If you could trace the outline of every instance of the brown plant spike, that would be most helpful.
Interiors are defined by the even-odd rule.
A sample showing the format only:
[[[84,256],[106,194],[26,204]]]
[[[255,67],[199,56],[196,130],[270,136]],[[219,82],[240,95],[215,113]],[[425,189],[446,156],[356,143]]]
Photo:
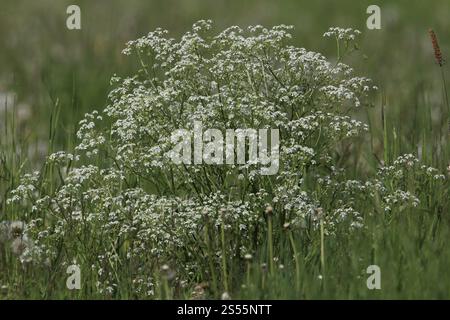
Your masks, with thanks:
[[[440,49],[437,37],[435,33],[432,29],[428,29],[430,30],[428,31],[431,39],[434,52],[435,58],[438,64],[438,65],[442,67],[444,64],[444,60],[442,56],[442,53]]]

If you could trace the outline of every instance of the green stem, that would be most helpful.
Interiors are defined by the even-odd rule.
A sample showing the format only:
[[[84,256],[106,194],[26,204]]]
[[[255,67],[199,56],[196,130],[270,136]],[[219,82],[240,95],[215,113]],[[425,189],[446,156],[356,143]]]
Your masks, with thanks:
[[[300,269],[298,257],[298,253],[296,248],[294,239],[291,231],[289,231],[288,230],[290,243],[293,251],[294,260],[295,264],[296,276],[296,290],[299,291],[300,287]]]
[[[443,89],[444,93],[445,101],[447,107],[447,111],[449,112],[450,115],[450,107],[448,95],[447,90],[445,76],[443,68],[441,66],[441,73],[443,85]]]
[[[387,165],[388,165],[389,161],[389,152],[387,124],[387,120],[385,110],[385,97],[383,94],[382,103],[382,118],[383,134],[383,138],[384,164]]]
[[[321,219],[320,222],[320,232],[321,250],[321,268],[322,276],[325,277],[325,261],[324,242],[324,228],[323,219]]]
[[[208,256],[208,261],[211,274],[212,286],[212,288],[215,294],[217,293],[217,285],[215,271],[213,259],[213,253],[211,247],[209,235],[209,232],[208,223],[206,223],[204,231],[205,233],[205,240],[207,248]]]
[[[230,292],[228,290],[228,285],[227,266],[226,256],[225,237],[225,232],[223,222],[221,225],[221,232],[222,252],[222,259],[223,279],[223,283],[224,289],[226,292]]]
[[[268,217],[268,244],[269,260],[269,264],[270,272],[272,275],[274,271],[274,267],[273,244],[273,234],[272,217],[270,214]]]
[[[247,285],[247,290],[251,289],[250,288],[250,281],[251,265],[249,261],[248,260],[247,265],[246,277]]]
[[[165,294],[165,298],[166,300],[170,300],[171,298],[170,290],[168,282],[168,279],[165,277],[163,277],[163,286]]]
[[[340,45],[338,37],[336,37],[336,41],[337,53],[337,58],[336,65],[340,62],[341,58],[340,53]]]

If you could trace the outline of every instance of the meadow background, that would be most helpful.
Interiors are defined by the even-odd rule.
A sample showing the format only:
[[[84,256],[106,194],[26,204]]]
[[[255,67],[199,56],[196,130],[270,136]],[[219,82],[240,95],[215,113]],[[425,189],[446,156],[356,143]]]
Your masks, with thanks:
[[[348,158],[350,163],[358,164],[352,174],[365,174],[375,171],[376,158],[383,159],[386,147],[391,160],[402,153],[426,153],[425,162],[445,172],[450,164],[448,150],[439,151],[437,142],[442,135],[443,122],[449,117],[443,104],[442,81],[439,68],[435,62],[427,28],[433,28],[439,39],[444,58],[450,51],[450,2],[445,0],[423,1],[342,1],[256,0],[238,1],[233,0],[139,1],[133,0],[59,1],[3,0],[0,7],[0,215],[6,211],[6,199],[21,174],[41,167],[46,155],[56,150],[73,150],[78,123],[86,112],[106,107],[111,76],[132,74],[137,62],[120,54],[126,42],[144,35],[158,27],[168,29],[174,38],[188,30],[198,19],[212,19],[218,31],[232,25],[244,26],[259,24],[266,26],[285,24],[294,26],[292,44],[325,54],[330,60],[335,59],[335,43],[322,37],[330,26],[351,27],[362,31],[360,50],[345,61],[360,74],[372,78],[380,90],[373,96],[374,108],[356,116],[371,124],[370,136]],[[373,232],[354,239],[346,239],[348,247],[344,250],[330,243],[327,252],[337,252],[330,259],[330,268],[343,269],[325,290],[312,284],[317,279],[302,279],[306,287],[311,280],[307,298],[450,298],[450,253],[448,247],[450,232],[448,213],[449,203],[448,194],[434,194],[439,201],[435,204],[443,214],[438,238],[424,236],[422,227],[428,231],[434,228],[435,217],[427,215],[419,218],[416,211],[405,222],[402,217],[385,227],[386,221],[372,221],[377,226]],[[383,273],[383,291],[370,291],[345,272],[346,266],[340,256],[343,251],[353,252],[354,256],[377,253]],[[66,28],[66,8],[70,3],[81,6],[82,29],[71,31]],[[381,8],[382,30],[366,30],[366,7],[377,3]],[[250,297],[293,297],[289,289],[289,277],[278,282],[278,286],[269,296],[259,290]],[[37,297],[32,288],[23,286],[14,297]],[[381,112],[383,106],[386,123],[383,128]],[[348,284],[344,294],[340,291],[342,282]]]

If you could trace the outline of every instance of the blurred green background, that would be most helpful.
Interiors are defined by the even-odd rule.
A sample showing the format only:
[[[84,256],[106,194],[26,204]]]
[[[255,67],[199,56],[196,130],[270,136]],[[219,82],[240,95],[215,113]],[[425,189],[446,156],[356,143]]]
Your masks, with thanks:
[[[385,94],[387,108],[394,123],[398,122],[398,133],[405,140],[418,139],[415,129],[421,120],[416,111],[425,106],[437,112],[429,112],[437,123],[442,116],[438,107],[442,102],[440,71],[435,63],[427,30],[431,27],[437,32],[444,57],[450,50],[450,0],[422,1],[330,1],[320,0],[310,1],[288,0],[279,1],[259,0],[152,0],[148,1],[126,0],[64,1],[2,0],[0,8],[0,121],[2,136],[7,137],[6,115],[13,113],[15,118],[15,142],[34,161],[39,162],[48,151],[50,118],[57,102],[61,110],[56,130],[55,143],[58,148],[73,148],[77,123],[86,111],[106,106],[110,79],[113,74],[123,75],[132,74],[135,68],[133,59],[120,54],[126,42],[144,35],[158,27],[168,29],[171,36],[176,37],[189,29],[194,22],[200,19],[213,19],[218,31],[230,25],[247,26],[257,24],[268,26],[287,24],[295,26],[293,44],[324,54],[332,60],[335,55],[335,42],[321,37],[330,26],[359,28],[362,32],[360,54],[352,55],[351,60],[344,61],[355,67],[356,73],[372,78],[381,89],[374,102],[381,102],[381,96]],[[82,30],[68,30],[66,26],[66,7],[75,3],[81,7]],[[382,30],[366,29],[367,8],[371,3],[381,6]]]

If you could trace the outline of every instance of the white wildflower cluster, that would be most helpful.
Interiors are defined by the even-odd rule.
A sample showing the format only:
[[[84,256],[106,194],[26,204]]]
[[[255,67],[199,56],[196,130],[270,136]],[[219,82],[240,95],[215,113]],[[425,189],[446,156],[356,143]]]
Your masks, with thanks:
[[[323,34],[324,37],[334,38],[336,42],[337,48],[337,65],[341,61],[345,55],[349,54],[354,51],[359,49],[357,42],[357,38],[361,35],[360,31],[356,29],[348,28],[330,27],[328,31]],[[344,88],[340,88],[341,95]],[[349,96],[349,92],[346,92],[345,95]]]
[[[334,27],[330,27],[328,31],[324,33],[323,37],[335,37],[340,40],[350,41],[354,41],[360,34],[361,36],[361,31],[357,30],[358,29],[346,28]]]
[[[433,181],[442,181],[446,180],[445,175],[441,173],[435,168],[431,167],[421,164],[419,160],[414,155],[410,154],[406,154],[397,158],[393,163],[393,165],[380,168],[379,176],[385,180],[390,179],[397,184],[402,183],[406,183],[408,179],[412,178],[415,182],[416,187],[421,187],[423,183],[429,183]]]
[[[95,130],[96,126],[96,121],[102,121],[102,116],[98,115],[98,111],[92,111],[94,112],[85,114],[85,118],[79,122],[80,126],[77,133],[77,136],[81,141],[76,148],[77,151],[85,151],[87,156],[89,157],[98,153],[100,146],[104,144],[106,140],[104,136]]]
[[[52,163],[57,165],[60,166],[67,164],[69,162],[74,161],[78,161],[80,156],[76,156],[70,153],[67,153],[63,151],[58,151],[49,155],[48,160],[47,158],[48,163]]]
[[[18,203],[16,204],[28,205],[27,200],[34,199],[38,193],[39,189],[39,182],[40,172],[37,171],[31,174],[24,174],[21,178],[21,182],[19,186],[15,189],[11,191],[9,199],[7,200],[7,204],[11,204]]]
[[[334,230],[337,223],[347,222],[351,229],[362,227],[364,223],[363,214],[371,214],[375,212],[362,212],[370,203],[377,213],[391,213],[397,211],[410,210],[419,206],[423,201],[425,206],[428,200],[427,191],[431,188],[442,188],[446,182],[445,176],[438,173],[437,169],[420,164],[418,159],[410,154],[399,156],[394,162],[392,166],[384,166],[379,169],[376,177],[365,181],[345,179],[345,171],[331,166],[331,175],[316,175],[317,182],[320,187],[320,192],[315,194],[318,201],[324,209],[329,212],[325,217],[325,221],[331,234]],[[323,204],[332,200],[328,207]]]
[[[431,189],[441,188],[449,180],[435,168],[424,165],[412,154],[406,154],[399,157],[389,166],[385,166],[379,169],[377,179],[374,180],[374,187],[379,193],[384,204],[385,211],[390,212],[393,207],[398,207],[403,208],[407,206],[417,207],[421,202],[427,203],[429,199],[426,192]]]
[[[80,123],[76,154],[58,152],[49,156],[46,168],[41,172],[23,176],[19,186],[12,192],[8,204],[11,210],[29,224],[28,231],[40,256],[34,259],[61,271],[61,253],[70,260],[84,252],[83,263],[92,269],[91,279],[99,293],[115,295],[122,280],[117,278],[119,267],[131,276],[134,294],[152,296],[158,282],[154,274],[164,263],[173,267],[174,281],[194,281],[195,271],[219,267],[223,259],[242,260],[251,253],[266,239],[266,218],[263,213],[267,203],[272,203],[274,216],[280,217],[295,228],[316,228],[318,220],[323,220],[328,234],[332,233],[337,225],[346,222],[351,230],[363,227],[362,202],[380,195],[386,207],[405,202],[416,203],[413,190],[400,183],[389,184],[385,179],[407,179],[408,161],[399,159],[392,168],[382,168],[378,178],[368,182],[346,180],[339,169],[335,168],[335,151],[339,141],[359,135],[367,130],[367,125],[348,117],[348,107],[363,106],[369,92],[374,88],[366,78],[353,76],[353,70],[342,63],[331,64],[322,55],[288,45],[290,27],[280,26],[269,29],[259,26],[247,28],[231,27],[216,35],[211,33],[211,21],[200,21],[178,41],[167,37],[167,31],[159,29],[142,38],[128,43],[124,53],[136,55],[142,68],[134,75],[123,79],[116,76],[112,79],[115,87],[109,95],[110,103],[104,111],[106,121],[95,111],[89,114]],[[280,129],[280,168],[277,176],[263,176],[246,165],[175,165],[167,154],[173,147],[171,132],[180,129],[192,130],[194,121],[200,121],[220,130],[244,128]],[[338,39],[353,40],[353,32],[332,29]],[[425,172],[419,179],[433,178],[434,183],[442,178],[434,170],[420,170]],[[57,186],[48,187],[48,172],[59,172]]]
[[[373,90],[377,89],[377,87],[370,84],[371,80],[366,78],[361,78],[353,78],[349,80],[343,80],[341,84],[335,85],[328,85],[321,88],[321,92],[326,96],[327,105],[331,106],[334,105],[340,105],[345,102],[349,102],[351,106],[352,105],[357,107],[361,106],[361,97],[367,97],[367,93]]]
[[[201,121],[211,127],[223,130],[230,128],[282,128],[283,149],[291,153],[300,149],[314,154],[311,144],[319,126],[329,139],[323,139],[325,144],[335,137],[353,136],[365,129],[364,125],[348,118],[340,117],[344,107],[363,105],[368,92],[373,88],[367,78],[351,77],[351,68],[343,64],[332,65],[322,55],[285,44],[291,37],[288,26],[278,26],[268,30],[260,26],[250,27],[246,31],[238,27],[231,27],[217,35],[210,34],[211,21],[200,21],[178,41],[166,37],[168,32],[159,29],[138,40],[129,42],[125,50],[127,54],[136,53],[143,67],[136,76],[124,79],[115,78],[118,87],[110,93],[111,104],[104,111],[113,121],[111,146],[119,161],[139,174],[152,180],[173,165],[168,155],[173,146],[169,136],[174,130],[183,129],[192,130],[194,121]],[[212,181],[222,181],[216,175],[241,174],[254,181],[256,172],[244,165],[216,170],[206,169]],[[177,179],[198,185],[201,189],[207,189],[198,174],[199,167],[188,167],[171,170]],[[302,127],[302,133],[295,131],[298,122],[311,122],[311,128]],[[299,133],[308,139],[297,139]]]

